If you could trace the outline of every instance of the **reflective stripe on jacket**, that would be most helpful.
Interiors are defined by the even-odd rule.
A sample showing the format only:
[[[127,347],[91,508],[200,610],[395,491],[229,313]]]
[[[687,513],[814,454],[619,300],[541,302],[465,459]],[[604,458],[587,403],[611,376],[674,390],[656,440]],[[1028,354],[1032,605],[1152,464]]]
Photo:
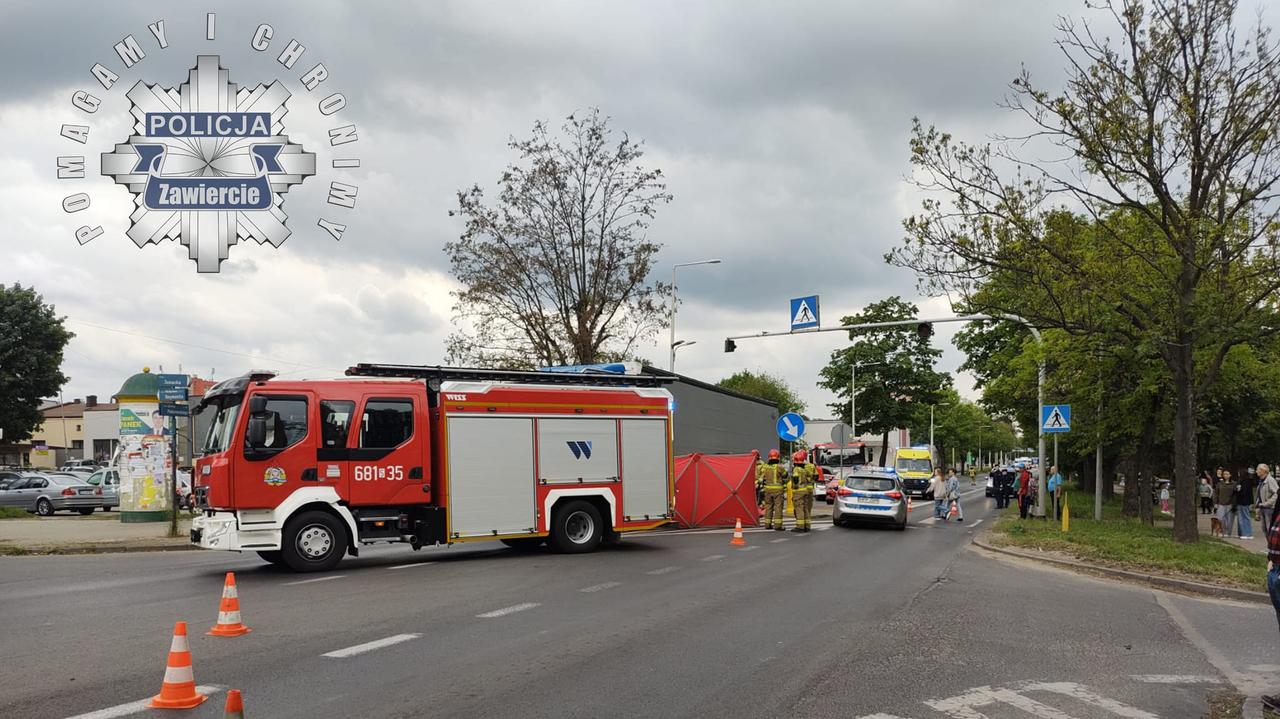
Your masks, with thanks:
[[[758,483],[766,490],[781,490],[785,488],[784,483],[786,479],[786,472],[784,468],[776,463],[762,464],[758,470]]]

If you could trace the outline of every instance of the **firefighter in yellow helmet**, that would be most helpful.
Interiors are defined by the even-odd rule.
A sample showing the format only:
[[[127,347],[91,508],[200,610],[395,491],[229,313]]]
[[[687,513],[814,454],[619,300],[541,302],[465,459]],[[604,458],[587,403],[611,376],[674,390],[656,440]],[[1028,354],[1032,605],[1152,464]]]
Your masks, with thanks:
[[[806,450],[799,450],[794,453],[792,457],[793,462],[791,474],[793,486],[793,508],[796,525],[793,531],[798,532],[808,532],[811,528],[811,520],[814,501],[815,483],[818,477],[818,471],[815,465],[809,462]]]
[[[786,469],[780,462],[780,452],[776,449],[771,449],[769,453],[767,463],[757,464],[756,473],[756,484],[762,491],[765,506],[764,527],[768,529],[783,530],[783,519],[785,488],[787,477]]]

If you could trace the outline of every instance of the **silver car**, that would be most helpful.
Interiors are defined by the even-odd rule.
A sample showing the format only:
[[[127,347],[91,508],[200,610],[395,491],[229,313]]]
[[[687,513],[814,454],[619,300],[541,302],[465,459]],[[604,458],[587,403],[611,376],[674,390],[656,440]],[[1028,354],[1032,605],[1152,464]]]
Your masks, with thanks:
[[[119,474],[117,470],[109,467],[97,470],[85,479],[87,483],[95,487],[95,493],[102,498],[104,511],[108,511],[119,506]]]
[[[905,529],[907,521],[907,509],[903,487],[895,474],[864,469],[853,472],[837,489],[833,511],[833,524],[840,526],[857,522],[869,522],[890,524],[899,530]]]
[[[57,474],[33,474],[26,475],[0,492],[0,505],[24,509],[42,516],[50,516],[60,510],[73,510],[85,515],[90,514],[97,508],[103,506],[103,498],[96,494],[96,488],[76,478]]]

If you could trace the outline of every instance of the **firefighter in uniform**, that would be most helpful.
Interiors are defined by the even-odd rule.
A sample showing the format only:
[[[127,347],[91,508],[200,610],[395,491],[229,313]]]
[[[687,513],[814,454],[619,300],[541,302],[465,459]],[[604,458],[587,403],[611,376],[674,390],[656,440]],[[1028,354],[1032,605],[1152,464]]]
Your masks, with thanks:
[[[799,450],[794,453],[792,458],[793,462],[792,476],[793,490],[793,510],[796,523],[793,532],[810,532],[812,512],[814,501],[814,486],[818,476],[817,466],[808,462],[807,451]]]
[[[780,462],[780,453],[777,449],[773,449],[769,451],[767,464],[757,464],[756,477],[757,486],[762,490],[765,508],[764,527],[768,529],[783,530],[783,519],[785,488],[787,477],[786,469]]]

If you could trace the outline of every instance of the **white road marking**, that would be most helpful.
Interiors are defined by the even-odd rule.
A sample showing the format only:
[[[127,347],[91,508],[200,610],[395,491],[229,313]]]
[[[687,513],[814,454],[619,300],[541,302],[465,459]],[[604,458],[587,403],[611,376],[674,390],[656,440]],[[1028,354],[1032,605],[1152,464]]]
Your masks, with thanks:
[[[789,541],[789,538],[785,537],[781,538],[779,538],[772,540],[770,540],[770,543],[779,543]]]
[[[929,525],[934,524],[938,522],[938,517],[930,517],[920,521],[916,524],[925,525]]]
[[[744,547],[741,551],[751,551],[759,549],[759,545],[753,545],[751,546]]]
[[[390,570],[395,570],[409,568],[430,566],[437,563],[433,561],[428,562],[420,562],[397,565],[386,567]]]
[[[343,578],[348,575],[329,575],[321,577],[285,583],[281,586],[293,586],[333,580]]]
[[[955,719],[989,719],[984,715],[975,708],[999,703],[1015,707],[1042,719],[1074,719],[1069,715],[1009,689],[993,689],[989,685],[972,689],[961,695],[945,699],[925,701],[926,705]]]
[[[1214,645],[1209,642],[1190,622],[1183,613],[1165,593],[1155,590],[1152,595],[1179,628],[1184,637],[1203,654],[1208,661],[1240,691],[1248,696],[1264,691],[1267,687],[1250,675],[1237,671],[1224,654]]]
[[[813,527],[815,531],[824,531],[833,528],[834,524],[826,524],[822,525]]]
[[[700,561],[706,562],[713,561],[725,558],[725,555],[719,554],[715,554],[702,558]]]
[[[112,719],[139,713],[145,711],[151,698],[140,700],[70,717],[67,719]],[[197,693],[208,695],[216,694],[221,691],[222,687],[215,685],[202,685],[195,688]]]
[[[1160,684],[1199,684],[1203,683],[1214,684],[1219,683],[1220,680],[1214,677],[1201,675],[1167,675],[1155,674],[1153,675],[1131,675],[1132,679],[1138,682]]]
[[[621,585],[621,582],[607,582],[583,588],[577,591],[584,593],[593,593],[616,587]]]
[[[661,568],[657,569],[646,572],[646,574],[651,575],[661,575],[676,571],[681,568],[678,566],[668,566]]]
[[[975,527],[979,525],[984,521],[986,521],[983,519],[979,519],[974,522],[973,522],[972,526]]]
[[[904,719],[896,715],[884,713],[876,713],[876,714],[859,717],[856,719]]]
[[[522,603],[516,605],[484,613],[476,615],[477,618],[496,618],[522,611],[534,608],[541,605],[538,603]]]
[[[321,656],[332,658],[345,658],[365,653],[389,646],[419,638],[422,634],[414,633],[399,634],[357,645],[325,653]]]
[[[1158,716],[1097,694],[1091,691],[1082,685],[1070,682],[1047,682],[1030,684],[1024,687],[1024,691],[1045,691],[1061,694],[1108,711],[1115,715],[1129,719],[1159,719]]]

